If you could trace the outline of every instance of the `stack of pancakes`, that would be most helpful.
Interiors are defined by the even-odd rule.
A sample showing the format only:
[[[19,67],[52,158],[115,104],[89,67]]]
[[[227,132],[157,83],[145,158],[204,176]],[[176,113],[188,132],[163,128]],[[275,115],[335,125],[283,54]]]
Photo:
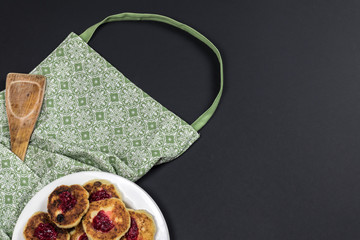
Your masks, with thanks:
[[[134,210],[126,208],[120,193],[114,185],[105,180],[92,180],[83,186],[77,185],[66,186],[64,185],[58,187],[52,192],[48,198],[48,212],[37,212],[29,219],[24,230],[24,239],[29,240],[92,240],[150,240],[154,239],[156,229],[154,220],[150,214],[144,210]]]

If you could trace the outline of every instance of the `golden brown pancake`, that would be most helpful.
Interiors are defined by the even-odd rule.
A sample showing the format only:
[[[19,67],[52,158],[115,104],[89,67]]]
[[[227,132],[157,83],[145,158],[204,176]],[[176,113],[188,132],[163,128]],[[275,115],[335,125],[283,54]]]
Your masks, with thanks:
[[[87,236],[84,230],[83,231],[82,223],[80,223],[80,224],[76,226],[74,230],[70,232],[70,240],[81,240],[86,239],[85,237]]]
[[[89,195],[87,191],[83,187],[79,185],[70,185],[72,186],[61,185],[54,190],[50,195],[48,199],[48,203],[47,207],[50,218],[58,227],[63,228],[70,228],[74,227],[79,224],[82,218],[86,213],[89,207],[89,203],[88,199]]]
[[[87,213],[84,217],[82,222],[84,230],[88,236],[89,239],[96,240],[103,240],[107,239],[118,240],[127,232],[130,226],[130,216],[126,208],[124,203],[119,199],[115,198],[111,198],[98,201],[92,202]]]
[[[106,180],[101,179],[95,179],[85,183],[83,187],[89,192],[89,199],[90,203],[94,201],[96,201],[108,198],[117,198],[121,199],[121,194],[113,184]]]
[[[153,218],[147,211],[143,210],[134,210],[128,209],[131,219],[131,224],[130,228],[126,234],[120,239],[123,240],[153,240],[156,232],[156,226]]]
[[[49,234],[49,230],[54,233],[52,238],[51,238],[47,235],[47,237],[51,239],[54,240],[67,240],[71,239],[69,234],[66,230],[58,228],[55,224],[51,222],[49,214],[44,212],[36,212],[28,221],[24,229],[23,235],[25,239],[26,240],[39,240],[39,236],[43,236],[46,240],[46,234],[47,234]]]

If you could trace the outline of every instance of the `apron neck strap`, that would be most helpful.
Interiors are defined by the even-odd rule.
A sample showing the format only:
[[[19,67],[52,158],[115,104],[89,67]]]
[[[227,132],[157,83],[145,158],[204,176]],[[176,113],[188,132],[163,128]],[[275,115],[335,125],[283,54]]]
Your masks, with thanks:
[[[216,55],[218,59],[220,66],[220,89],[214,101],[210,107],[194,122],[190,125],[197,131],[198,131],[207,123],[214,113],[220,101],[223,89],[223,65],[221,55],[219,51],[212,42],[211,42],[204,36],[200,33],[194,29],[188,26],[170,18],[165,16],[154,14],[132,13],[122,13],[109,16],[100,22],[92,26],[83,32],[80,36],[87,44],[94,33],[99,26],[105,23],[117,21],[153,21],[165,23],[171,25],[184,31],[188,33],[201,41],[209,47]]]

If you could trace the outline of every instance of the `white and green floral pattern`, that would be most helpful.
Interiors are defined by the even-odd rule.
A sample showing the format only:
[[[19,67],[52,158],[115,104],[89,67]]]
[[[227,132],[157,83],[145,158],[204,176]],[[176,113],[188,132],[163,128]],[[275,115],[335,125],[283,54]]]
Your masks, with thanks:
[[[199,136],[195,129],[160,104],[132,83],[102,57],[92,49],[76,34],[71,33],[60,46],[43,61],[32,73],[47,76],[47,86],[43,106],[36,127],[32,136],[26,158],[24,162],[18,159],[9,149],[9,132],[5,108],[4,91],[0,93],[0,239],[9,239],[17,219],[27,201],[40,189],[46,184],[62,176],[75,172],[91,170],[99,170],[114,173],[135,181],[145,174],[155,165],[169,161],[181,155]]]

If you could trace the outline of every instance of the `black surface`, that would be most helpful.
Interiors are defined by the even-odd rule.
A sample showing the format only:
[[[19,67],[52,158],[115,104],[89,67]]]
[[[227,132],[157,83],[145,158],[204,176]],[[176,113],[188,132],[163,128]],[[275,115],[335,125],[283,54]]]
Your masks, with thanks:
[[[360,1],[354,1],[172,1],[149,1],[88,1],[0,2],[0,68],[1,88],[5,87],[5,77],[8,72],[29,72],[42,60],[72,31],[79,34],[89,26],[108,15],[126,11],[151,12],[167,15],[196,28],[214,42],[223,54],[225,66],[225,93],[216,115],[201,132],[202,137],[179,159],[153,169],[138,182],[158,203],[168,222],[172,239],[182,240],[201,239],[302,239],[359,239],[360,235],[360,40]],[[187,121],[192,122],[208,107],[218,88],[218,72],[215,56],[204,46],[185,34],[163,24],[151,23],[112,23],[103,27],[89,44],[135,83],[164,105]]]

